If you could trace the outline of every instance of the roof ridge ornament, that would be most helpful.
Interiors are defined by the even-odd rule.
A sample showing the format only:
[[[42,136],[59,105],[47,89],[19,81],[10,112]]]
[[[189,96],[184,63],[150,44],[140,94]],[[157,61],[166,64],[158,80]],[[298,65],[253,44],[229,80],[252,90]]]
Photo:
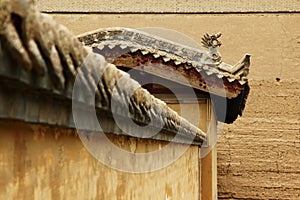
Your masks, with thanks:
[[[108,61],[118,66],[129,68],[134,68],[138,66],[150,65],[142,70],[146,72],[169,79],[168,70],[177,70],[188,78],[193,79],[192,86],[205,92],[209,92],[223,96],[218,90],[209,89],[199,81],[206,76],[210,76],[211,80],[223,79],[228,81],[226,92],[226,97],[231,98],[236,98],[245,87],[244,85],[247,84],[247,76],[249,71],[250,59],[250,55],[247,55],[235,65],[231,65],[223,62],[221,54],[218,51],[218,47],[222,44],[220,40],[221,32],[213,35],[205,34],[202,39],[202,45],[208,49],[191,47],[184,44],[174,42],[146,32],[129,28],[115,27],[111,28],[102,28],[76,36],[86,46],[91,48],[96,52],[105,56]],[[162,66],[160,70],[156,70],[159,62]],[[214,88],[218,88],[217,84],[211,82]],[[195,76],[191,76],[191,71],[195,72]],[[115,48],[110,48],[113,43]],[[175,81],[173,76],[171,80]],[[98,42],[94,41],[98,38]],[[124,57],[119,55],[127,55]]]
[[[219,48],[222,44],[220,40],[219,39],[223,33],[219,32],[216,34],[211,35],[207,33],[202,37],[202,38],[201,42],[203,46],[204,47],[208,49],[211,59],[215,61],[215,62],[219,62],[221,61],[222,57],[219,51],[218,50],[218,46]]]

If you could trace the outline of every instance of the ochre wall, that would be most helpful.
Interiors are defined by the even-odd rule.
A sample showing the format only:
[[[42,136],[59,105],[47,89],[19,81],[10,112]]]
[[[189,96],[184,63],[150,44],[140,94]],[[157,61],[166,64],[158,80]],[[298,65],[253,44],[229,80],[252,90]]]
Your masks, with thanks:
[[[27,124],[23,122],[0,120],[0,199],[95,199],[167,199],[199,199],[199,152],[197,146],[190,146],[180,159],[171,165],[155,172],[140,174],[132,174],[114,170],[102,164],[91,156],[84,147],[74,130],[39,125]],[[164,143],[158,141],[142,140],[131,140],[126,137],[120,137],[113,136],[109,138],[124,149],[129,150],[131,146],[136,144],[136,150],[140,152],[152,151]],[[177,147],[174,144],[173,148],[170,153]]]
[[[250,53],[252,57],[249,78],[251,90],[243,117],[238,119],[234,124],[225,126],[218,143],[218,190],[220,199],[250,198],[255,199],[281,199],[286,198],[299,199],[300,189],[300,126],[299,122],[300,112],[300,70],[299,66],[300,60],[300,13],[266,13],[232,14],[226,14],[51,14],[57,21],[65,25],[77,34],[98,28],[119,26],[136,28],[147,27],[162,27],[176,30],[185,34],[199,42],[201,37],[205,32],[214,33],[221,31],[223,34],[221,38],[223,44],[220,49],[225,62],[233,64],[239,60],[244,53]]]

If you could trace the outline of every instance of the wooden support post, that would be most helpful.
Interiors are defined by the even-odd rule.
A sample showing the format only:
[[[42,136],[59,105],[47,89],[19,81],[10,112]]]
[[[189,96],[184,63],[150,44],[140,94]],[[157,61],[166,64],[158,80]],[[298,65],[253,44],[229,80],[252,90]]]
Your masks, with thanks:
[[[201,199],[204,200],[217,200],[217,150],[216,146],[217,136],[217,124],[213,109],[210,103],[209,102],[208,117],[208,132],[207,130],[208,138],[208,144],[212,148],[210,152],[204,157],[201,160]]]

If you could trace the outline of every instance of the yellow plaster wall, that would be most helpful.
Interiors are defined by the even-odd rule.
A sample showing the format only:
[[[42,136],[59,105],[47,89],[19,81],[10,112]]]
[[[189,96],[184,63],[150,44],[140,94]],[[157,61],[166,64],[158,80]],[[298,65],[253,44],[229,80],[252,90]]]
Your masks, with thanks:
[[[198,199],[199,195],[199,154],[198,147],[194,146],[190,146],[184,154],[170,166],[154,172],[141,174],[132,174],[114,170],[102,164],[91,156],[84,147],[74,130],[58,128],[57,127],[28,124],[21,122],[2,120],[0,122],[0,199],[81,199],[168,199]],[[157,148],[163,143],[158,141],[142,140],[137,140],[133,143],[136,144],[139,152],[147,152]],[[133,140],[126,137],[121,137],[111,136],[110,139],[117,144],[121,145],[125,149],[129,149],[132,144]],[[171,153],[178,146],[174,145],[172,149],[166,153]]]

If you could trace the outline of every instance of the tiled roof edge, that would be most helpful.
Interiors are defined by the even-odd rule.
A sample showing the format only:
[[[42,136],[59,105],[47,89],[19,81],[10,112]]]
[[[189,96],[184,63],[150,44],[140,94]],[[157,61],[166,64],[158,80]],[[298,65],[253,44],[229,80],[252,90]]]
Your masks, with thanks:
[[[105,62],[102,56],[90,53],[80,43],[74,35],[63,26],[58,24],[48,15],[39,13],[30,3],[19,0],[2,0],[0,3],[0,38],[2,51],[0,55],[1,65],[5,67],[4,71],[16,70],[17,65],[22,67],[18,74],[13,74],[10,78],[28,85],[33,89],[42,90],[46,90],[54,95],[70,98],[72,85],[78,72],[82,69],[81,65],[86,61],[88,66],[93,65],[91,70],[95,72],[105,68],[104,76],[99,83],[95,82],[95,78],[85,71],[82,81],[87,88],[91,88],[96,84],[101,89],[105,89],[103,94],[96,94],[100,100],[96,102],[96,106],[103,109],[103,95],[111,95],[112,89],[124,73],[119,70],[112,65]],[[130,109],[134,109],[133,113],[140,113],[134,116],[134,120],[147,124],[143,115],[148,115],[161,121],[165,124],[165,129],[171,133],[177,132],[180,129],[184,134],[193,135],[202,140],[205,138],[205,133],[181,117],[163,102],[155,98],[145,90],[141,88],[137,89],[131,98],[126,92],[126,88],[119,90],[120,98],[116,99],[121,103],[128,101],[132,102]],[[132,78],[126,77],[128,86],[137,84]],[[83,102],[91,101],[83,97]],[[5,56],[6,52],[9,56],[7,61]],[[50,77],[45,80],[44,77]]]

